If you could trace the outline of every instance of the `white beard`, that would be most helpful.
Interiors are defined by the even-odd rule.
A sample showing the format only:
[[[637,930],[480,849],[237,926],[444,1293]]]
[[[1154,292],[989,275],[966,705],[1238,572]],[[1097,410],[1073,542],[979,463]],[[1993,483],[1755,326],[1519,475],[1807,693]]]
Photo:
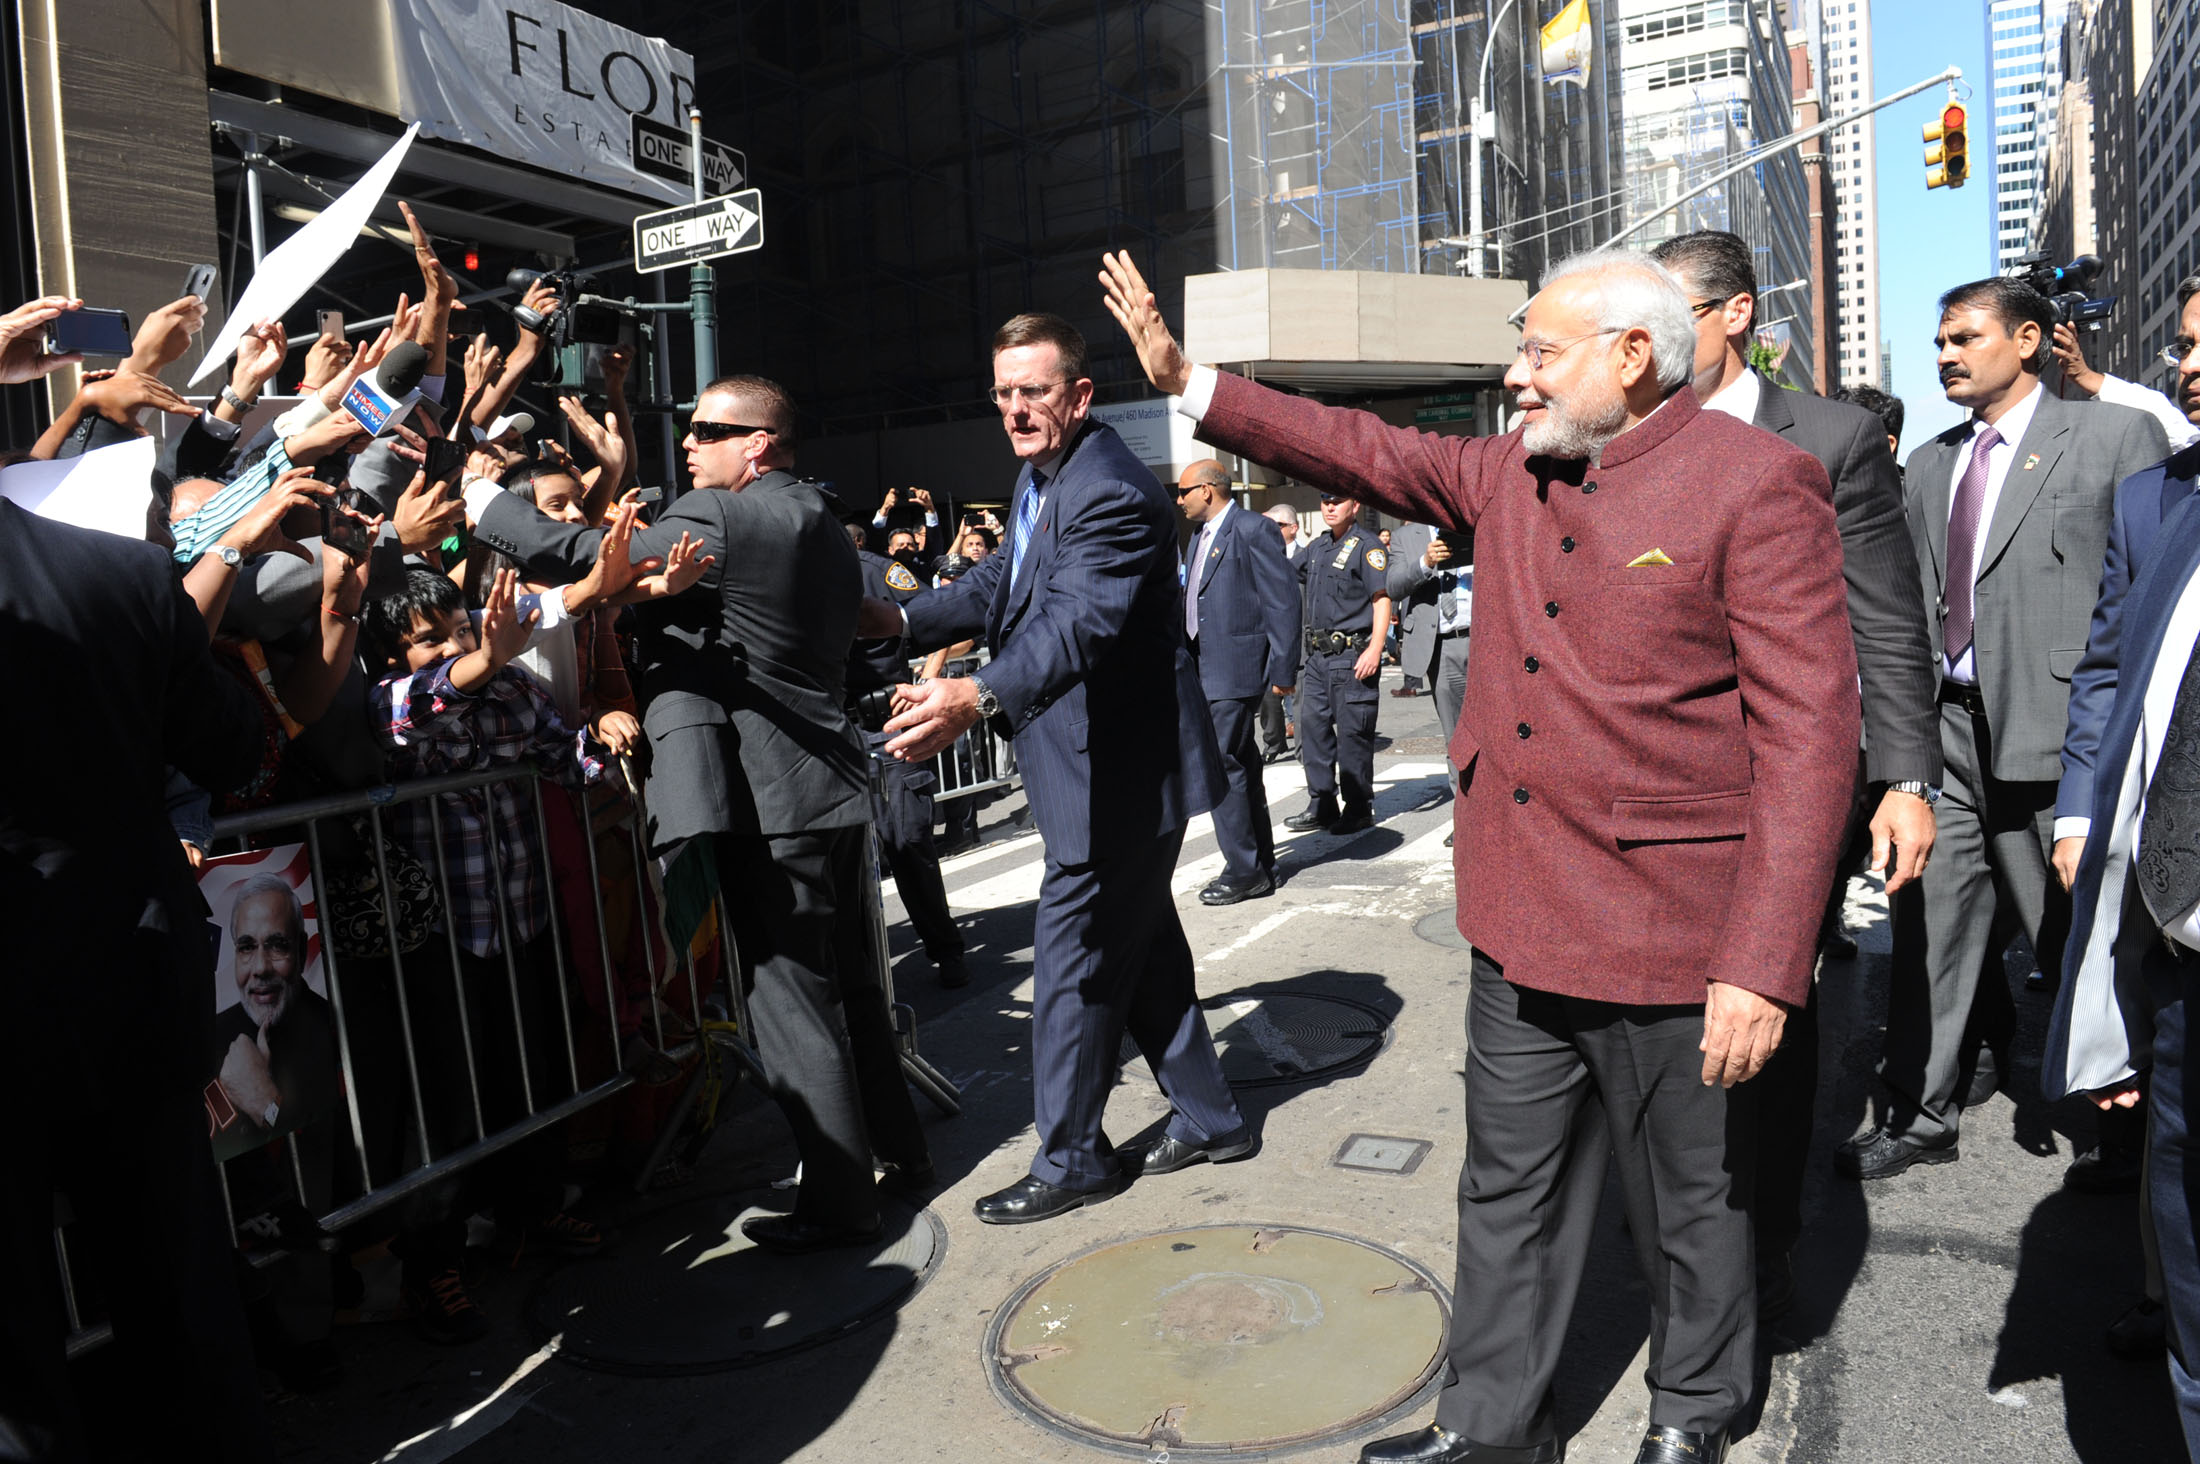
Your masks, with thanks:
[[[1530,424],[1523,432],[1523,444],[1530,453],[1561,459],[1593,459],[1620,433],[1626,421],[1626,403],[1624,397],[1616,393],[1600,408],[1588,407],[1577,414],[1554,400],[1546,403],[1545,418]]]

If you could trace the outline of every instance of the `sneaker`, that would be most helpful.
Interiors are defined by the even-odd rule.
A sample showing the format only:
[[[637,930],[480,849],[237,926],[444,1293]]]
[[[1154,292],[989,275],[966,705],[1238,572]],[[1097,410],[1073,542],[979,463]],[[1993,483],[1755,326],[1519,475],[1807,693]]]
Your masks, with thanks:
[[[468,1295],[460,1271],[454,1267],[435,1276],[419,1287],[405,1285],[402,1296],[411,1311],[415,1329],[425,1340],[438,1345],[457,1345],[476,1340],[488,1332],[487,1320]]]
[[[572,1257],[586,1257],[601,1254],[605,1248],[606,1234],[592,1223],[562,1211],[544,1220],[528,1227],[522,1239],[522,1251],[530,1249],[550,1254]]]

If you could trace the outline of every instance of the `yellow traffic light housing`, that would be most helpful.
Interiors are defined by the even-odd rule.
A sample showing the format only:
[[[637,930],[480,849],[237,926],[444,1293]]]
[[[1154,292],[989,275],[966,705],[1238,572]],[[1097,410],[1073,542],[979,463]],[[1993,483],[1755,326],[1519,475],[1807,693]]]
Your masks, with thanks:
[[[1966,109],[1958,103],[1951,102],[1944,107],[1939,121],[1925,125],[1922,132],[1927,145],[1924,162],[1928,165],[1927,188],[1962,187],[1969,174]]]

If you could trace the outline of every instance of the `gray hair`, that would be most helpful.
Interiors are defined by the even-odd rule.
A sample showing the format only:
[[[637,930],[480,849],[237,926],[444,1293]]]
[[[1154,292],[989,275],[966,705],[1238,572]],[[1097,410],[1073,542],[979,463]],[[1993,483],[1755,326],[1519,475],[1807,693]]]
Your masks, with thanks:
[[[1541,287],[1546,290],[1561,279],[1589,275],[1595,282],[1586,306],[1598,329],[1614,331],[1639,328],[1649,333],[1653,366],[1665,392],[1670,393],[1692,379],[1695,344],[1694,320],[1685,290],[1670,270],[1645,254],[1633,250],[1605,247],[1580,252],[1559,262],[1546,274]]]
[[[248,901],[264,896],[280,896],[284,903],[291,932],[300,942],[299,958],[303,961],[304,920],[302,908],[296,889],[286,880],[272,873],[261,873],[241,882],[230,906],[230,922],[234,924],[237,911]]]

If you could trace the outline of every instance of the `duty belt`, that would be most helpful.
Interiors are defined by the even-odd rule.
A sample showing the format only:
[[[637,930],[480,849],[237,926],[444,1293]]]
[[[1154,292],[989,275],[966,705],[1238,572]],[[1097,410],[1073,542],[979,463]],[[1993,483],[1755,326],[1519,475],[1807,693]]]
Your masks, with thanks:
[[[846,704],[847,713],[860,729],[868,733],[881,733],[885,723],[892,715],[892,687],[882,687],[868,692],[850,692]]]
[[[1305,630],[1304,644],[1307,654],[1331,654],[1364,650],[1371,641],[1371,631]]]

